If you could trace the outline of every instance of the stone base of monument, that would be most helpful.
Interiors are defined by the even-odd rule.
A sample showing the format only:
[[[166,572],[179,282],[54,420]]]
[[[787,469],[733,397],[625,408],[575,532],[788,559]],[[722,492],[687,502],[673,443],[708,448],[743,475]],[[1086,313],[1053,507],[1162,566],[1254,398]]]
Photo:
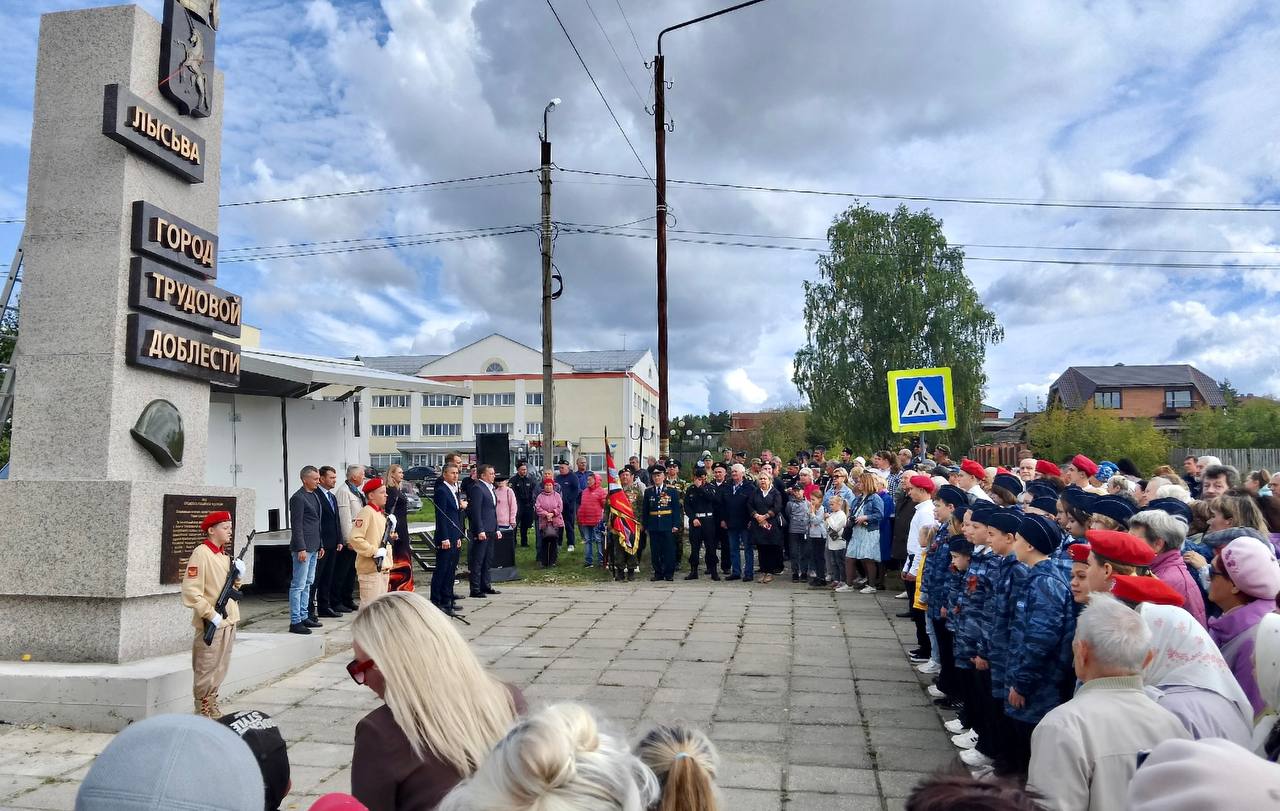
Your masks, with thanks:
[[[98,732],[116,732],[136,720],[163,713],[191,713],[193,709],[191,655],[189,651],[119,664],[16,662],[0,662],[0,722],[19,724],[44,724]],[[228,697],[235,693],[264,685],[324,655],[324,636],[257,633],[238,633],[228,674],[220,693],[224,709],[235,705]]]

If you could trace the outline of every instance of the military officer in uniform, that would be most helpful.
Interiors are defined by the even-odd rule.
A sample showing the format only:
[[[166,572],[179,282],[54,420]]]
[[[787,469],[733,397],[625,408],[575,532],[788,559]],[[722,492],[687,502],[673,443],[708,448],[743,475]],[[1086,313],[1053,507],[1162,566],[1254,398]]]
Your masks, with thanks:
[[[675,568],[676,540],[682,525],[681,495],[679,491],[665,484],[665,470],[656,466],[651,472],[653,484],[645,493],[642,505],[642,522],[648,534],[651,552],[651,559],[654,572],[651,581],[673,581]]]
[[[712,580],[719,581],[717,550],[718,546],[717,533],[718,526],[717,511],[719,492],[716,486],[708,482],[706,469],[699,467],[694,470],[692,484],[686,489],[684,497],[684,509],[689,525],[690,551],[690,572],[684,579],[697,580],[700,549],[705,546],[705,561],[706,569]]]
[[[238,602],[229,599],[223,616],[213,608],[233,567],[237,583],[244,573],[244,563],[229,556],[233,527],[231,513],[224,511],[208,513],[200,525],[206,537],[203,543],[196,547],[189,559],[182,583],[183,605],[193,610],[192,622],[195,630],[192,646],[193,690],[196,713],[215,719],[224,715],[218,704],[218,690],[227,673],[239,617]],[[216,628],[212,643],[206,646],[203,639],[205,621],[212,623]]]
[[[675,459],[670,459],[666,464],[666,471],[665,480],[668,487],[675,488],[680,495],[681,504],[683,505],[684,494],[689,485],[687,481],[680,479],[680,462]],[[684,540],[686,533],[684,525],[680,524],[678,533],[674,534],[675,546],[674,567],[672,571],[678,571],[684,559]]]

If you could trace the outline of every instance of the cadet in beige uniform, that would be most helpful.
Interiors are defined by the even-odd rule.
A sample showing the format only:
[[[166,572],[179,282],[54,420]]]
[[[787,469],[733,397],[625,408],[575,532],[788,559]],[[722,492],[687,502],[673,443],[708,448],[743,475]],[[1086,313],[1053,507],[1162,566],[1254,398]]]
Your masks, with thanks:
[[[367,606],[369,602],[388,591],[390,571],[393,563],[388,530],[388,519],[383,509],[387,499],[387,491],[382,479],[375,478],[365,482],[362,488],[367,502],[353,521],[348,544],[356,555],[356,570],[361,608]]]
[[[244,563],[229,556],[233,527],[231,513],[224,511],[208,513],[201,525],[207,539],[193,551],[185,571],[182,586],[183,604],[193,610],[192,622],[195,630],[192,646],[193,690],[196,713],[215,719],[223,714],[217,703],[218,690],[227,673],[239,615],[238,603],[234,600],[227,601],[225,618],[216,612],[214,606],[231,568],[235,566],[237,582],[244,573]],[[217,627],[212,643],[206,646],[203,639],[205,619]]]

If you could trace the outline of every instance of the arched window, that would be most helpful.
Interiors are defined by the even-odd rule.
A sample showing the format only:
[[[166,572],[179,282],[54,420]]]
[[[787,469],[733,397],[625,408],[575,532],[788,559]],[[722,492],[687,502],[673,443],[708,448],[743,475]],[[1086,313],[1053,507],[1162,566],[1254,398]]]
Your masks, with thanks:
[[[485,367],[485,373],[497,374],[505,372],[506,368],[500,360],[495,359],[488,362]]]

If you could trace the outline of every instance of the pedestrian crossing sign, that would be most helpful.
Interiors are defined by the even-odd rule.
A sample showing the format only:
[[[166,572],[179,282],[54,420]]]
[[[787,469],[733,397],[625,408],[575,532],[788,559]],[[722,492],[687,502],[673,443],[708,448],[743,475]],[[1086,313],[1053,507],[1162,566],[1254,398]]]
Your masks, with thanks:
[[[950,367],[889,371],[888,382],[892,430],[897,433],[953,429],[956,424],[955,408]]]

